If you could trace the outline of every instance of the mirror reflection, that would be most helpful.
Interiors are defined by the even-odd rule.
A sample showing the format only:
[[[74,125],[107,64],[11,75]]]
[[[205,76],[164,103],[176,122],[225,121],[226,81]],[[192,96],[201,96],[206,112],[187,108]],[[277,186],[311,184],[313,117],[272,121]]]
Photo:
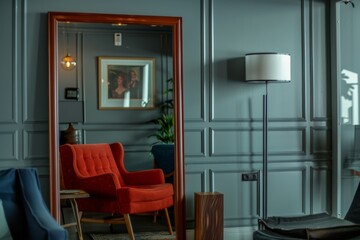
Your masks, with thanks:
[[[172,77],[172,32],[170,27],[131,25],[123,24],[69,23],[60,23],[58,40],[59,44],[59,60],[61,67],[59,71],[59,101],[65,101],[69,100],[67,89],[72,88],[79,89],[78,101],[84,101],[84,92],[97,93],[98,103],[97,109],[129,109],[154,108],[162,102],[164,97],[162,89],[166,88],[166,80]]]
[[[92,22],[91,14],[87,14],[86,18],[79,21],[61,20],[57,22],[55,30],[50,27],[49,38],[54,34],[54,51],[50,56],[50,73],[53,77],[54,86],[50,86],[50,95],[54,90],[54,104],[58,106],[58,113],[50,103],[50,129],[55,129],[55,136],[58,136],[59,144],[54,140],[50,140],[50,152],[60,146],[61,167],[67,166],[62,161],[68,161],[66,151],[74,152],[83,151],[85,155],[92,152],[101,143],[121,143],[118,147],[107,144],[114,158],[122,157],[124,168],[119,170],[120,178],[127,179],[126,172],[130,173],[153,171],[152,169],[160,169],[167,179],[165,185],[171,185],[175,195],[170,194],[171,204],[169,198],[169,190],[163,189],[164,200],[154,199],[159,205],[158,209],[127,211],[131,214],[147,212],[154,218],[159,214],[168,220],[150,224],[146,230],[158,231],[161,225],[166,226],[162,230],[172,234],[171,225],[176,231],[177,239],[183,239],[184,225],[183,212],[183,179],[182,158],[182,124],[180,64],[181,50],[177,26],[179,21],[174,18],[169,21],[156,17],[153,24],[150,17],[145,17],[146,24],[137,24],[134,15],[128,22],[119,15],[114,15],[125,21],[109,21],[109,15],[104,22],[98,18]],[[69,172],[78,171],[65,167],[60,177],[64,177],[60,182],[66,186],[70,181]],[[104,212],[103,209],[95,209],[97,201],[77,200],[92,205],[89,212]],[[133,239],[132,230],[126,214],[124,214],[127,231]],[[138,176],[136,182],[148,179],[150,175]],[[91,149],[79,150],[78,146],[90,144]],[[72,144],[73,150],[62,150],[67,143]],[[95,167],[102,163],[92,158],[92,163]],[[51,116],[57,116],[59,122],[51,121]],[[58,193],[60,186],[51,186]],[[165,161],[158,160],[161,155],[165,155]],[[94,222],[83,216],[82,221]],[[70,161],[76,161],[77,156],[72,156]],[[51,203],[56,205],[59,200],[55,199]],[[144,17],[140,17],[139,22],[144,23]],[[115,161],[114,166],[123,164]],[[137,227],[133,227],[137,231],[143,231]],[[97,152],[106,152],[105,148]],[[158,154],[165,150],[166,154]],[[79,161],[78,166],[85,163]],[[167,146],[161,151],[162,145]],[[165,210],[161,215],[159,210]]]

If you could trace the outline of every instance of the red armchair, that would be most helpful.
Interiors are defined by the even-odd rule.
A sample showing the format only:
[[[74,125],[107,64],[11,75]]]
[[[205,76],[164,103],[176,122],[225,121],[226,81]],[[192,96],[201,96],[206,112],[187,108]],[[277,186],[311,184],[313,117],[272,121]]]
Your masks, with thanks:
[[[86,191],[90,194],[90,198],[78,199],[77,200],[79,210],[85,212],[96,212],[111,213],[117,215],[123,215],[123,219],[119,223],[125,223],[130,237],[135,240],[129,214],[153,212],[161,210],[165,210],[169,234],[172,234],[171,226],[167,208],[173,205],[173,185],[165,183],[163,171],[159,169],[155,169],[132,172],[126,170],[123,162],[124,156],[124,150],[121,143],[114,143],[112,144],[85,144],[75,145],[65,144],[60,147],[60,155],[62,172],[65,189],[81,189]],[[104,220],[99,222],[105,222]]]

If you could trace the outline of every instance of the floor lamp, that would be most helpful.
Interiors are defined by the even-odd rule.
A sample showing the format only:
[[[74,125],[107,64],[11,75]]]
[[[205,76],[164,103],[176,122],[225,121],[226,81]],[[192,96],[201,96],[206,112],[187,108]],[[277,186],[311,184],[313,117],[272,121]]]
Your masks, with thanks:
[[[268,170],[268,102],[267,98],[268,94],[268,88],[267,86],[268,82],[290,82],[291,78],[291,63],[289,54],[271,53],[250,53],[245,55],[245,69],[246,81],[256,83],[266,83],[266,92],[263,96],[263,173],[262,171],[263,177],[262,188],[263,192],[262,205],[262,218],[267,220],[267,206]]]

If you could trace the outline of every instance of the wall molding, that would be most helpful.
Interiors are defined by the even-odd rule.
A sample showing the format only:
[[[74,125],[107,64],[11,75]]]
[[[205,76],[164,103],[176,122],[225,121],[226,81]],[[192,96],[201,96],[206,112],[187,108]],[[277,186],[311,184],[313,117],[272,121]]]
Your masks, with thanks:
[[[19,143],[19,131],[17,130],[7,131],[9,130],[3,130],[5,131],[0,131],[0,138],[1,142],[8,143],[11,145],[10,148],[5,148],[5,150],[2,150],[2,154],[0,156],[0,161],[18,161],[19,159],[19,153],[18,149]],[[4,153],[8,152],[9,154],[7,155]]]
[[[262,149],[260,145],[254,150],[252,146],[256,146],[254,142],[262,141],[262,129],[258,128],[222,128],[209,128],[209,138],[210,156],[218,157],[221,156],[225,157],[236,156],[262,156]],[[283,146],[284,151],[281,152],[272,150],[270,146],[267,154],[272,155],[294,155],[292,156],[305,155],[306,153],[305,146],[306,128],[304,127],[290,127],[282,128],[279,127],[275,128],[269,128],[268,134],[271,141],[271,135],[277,134],[283,135],[284,136],[275,138],[284,140],[287,139],[286,135],[292,132],[294,133],[298,132],[299,138],[300,138],[299,145],[295,146]],[[227,146],[216,147],[220,145],[216,143],[218,138],[222,145],[226,145]],[[218,134],[222,134],[224,136],[222,138],[215,136]],[[243,151],[239,150],[240,146],[241,147],[245,148]],[[284,143],[290,144],[290,142],[286,141]],[[237,151],[236,152],[231,152],[232,149]],[[230,137],[236,135],[234,139]],[[231,145],[231,143],[235,143],[237,145]],[[219,149],[224,150],[219,153]],[[290,149],[296,149],[294,150],[288,150]],[[243,137],[240,136],[242,133]],[[248,139],[247,141],[244,139]],[[246,146],[244,147],[244,143]]]

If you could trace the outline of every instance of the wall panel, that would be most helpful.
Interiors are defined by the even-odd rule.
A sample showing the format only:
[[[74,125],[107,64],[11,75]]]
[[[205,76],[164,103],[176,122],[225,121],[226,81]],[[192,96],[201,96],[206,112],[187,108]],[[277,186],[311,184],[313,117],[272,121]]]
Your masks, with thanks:
[[[253,131],[255,130],[250,131],[250,129],[211,129],[210,136],[211,156],[223,156],[240,155],[261,154],[261,146],[258,145],[257,142],[261,142],[262,136],[262,130]]]
[[[153,158],[150,152],[152,142],[149,137],[153,130],[141,130],[133,128],[127,127],[120,129],[116,128],[111,129],[109,125],[108,129],[100,129],[102,128],[88,130],[84,130],[84,142],[89,143],[108,143],[119,142],[123,144],[125,153],[124,158],[125,166],[129,171],[145,169],[149,169],[153,168]]]
[[[9,160],[13,161],[15,160],[19,160],[18,147],[17,149],[18,143],[18,131],[14,130],[16,131],[0,131],[0,146],[2,146],[0,158],[0,161],[4,161]]]
[[[258,155],[262,154],[262,129],[211,129],[211,146],[211,156],[223,156]],[[269,155],[305,155],[305,129],[301,128],[271,128],[268,133],[268,151]]]
[[[310,147],[311,145],[311,154],[329,154],[330,152],[332,142],[331,141],[331,133],[329,128],[325,127],[312,127],[311,130]]]
[[[142,148],[150,147],[154,139],[150,139],[149,136],[153,133],[153,129],[137,129],[136,127],[124,126],[120,128],[109,125],[108,128],[99,128],[97,125],[97,128],[88,129],[84,130],[84,142],[88,143],[105,142],[120,142],[124,145]]]
[[[49,151],[48,146],[48,132],[44,130],[26,130],[28,131],[24,131],[24,140],[23,138],[24,145],[23,152],[24,160],[29,161],[35,161],[35,162],[32,163],[36,165],[36,161],[42,161],[40,162],[43,164],[48,164],[48,155]]]
[[[185,132],[184,145],[185,143],[186,155],[188,157],[205,157],[207,146],[206,138],[207,134],[206,135],[206,130],[202,129],[186,129]]]
[[[233,226],[254,224],[258,216],[259,210],[258,193],[260,190],[258,185],[256,181],[252,182],[243,182],[241,179],[241,174],[246,172],[239,169],[239,167],[235,165],[228,165],[221,167],[221,170],[218,166],[213,172],[214,185],[214,191],[220,192],[224,194],[224,213],[225,225],[228,227]],[[214,166],[210,166],[211,169]]]
[[[184,116],[185,122],[193,122],[204,123],[207,118],[208,97],[206,77],[208,66],[205,65],[205,60],[209,54],[205,48],[208,47],[207,40],[204,35],[206,26],[205,19],[207,16],[205,12],[207,8],[207,0],[196,0],[194,1],[182,1],[182,4],[186,5],[185,11],[181,11],[183,30],[182,32],[183,36],[183,68],[184,80],[183,85],[184,99],[184,108],[185,112]]]
[[[268,136],[268,155],[305,155],[306,151],[305,147],[306,137],[305,133],[307,129],[303,128],[288,128],[282,127],[284,128],[275,128],[269,129]]]
[[[207,185],[206,187],[208,176],[208,171],[199,167],[193,166],[189,166],[186,170],[186,176],[185,181],[186,191],[185,196],[186,194],[186,210],[187,208],[186,218],[189,220],[194,220],[195,218],[195,212],[194,193],[196,192],[200,192],[209,191],[209,189]]]
[[[327,19],[328,15],[329,3],[325,1],[325,7],[323,2],[315,1],[311,1],[313,13],[311,20],[311,32],[309,33],[311,37],[311,42],[310,49],[312,52],[310,56],[311,66],[310,72],[311,76],[311,83],[310,81],[312,101],[311,104],[311,116],[314,121],[323,121],[329,117],[328,104],[330,102],[329,93],[330,84],[329,83],[330,75],[328,71],[330,62],[330,54],[327,50],[329,43],[329,38],[328,23]]]
[[[310,169],[311,183],[311,213],[331,212],[330,203],[331,190],[329,182],[330,180],[331,175],[330,170],[328,167],[313,167]]]
[[[47,42],[47,13],[39,14],[33,14],[36,9],[36,4],[28,4],[25,0],[22,20],[23,18],[22,35],[22,61],[23,66],[22,71],[23,101],[22,114],[25,123],[44,123],[45,126],[48,121],[48,76],[47,69],[48,65]]]
[[[2,36],[0,39],[0,47],[2,58],[0,66],[1,77],[0,100],[1,111],[0,118],[0,123],[13,123],[17,122],[17,115],[18,117],[17,107],[18,99],[19,95],[17,87],[19,83],[19,72],[16,71],[19,69],[18,61],[19,31],[20,28],[18,16],[19,17],[18,1],[8,0],[1,1],[0,14],[0,20],[3,24],[1,26]]]
[[[268,216],[282,216],[301,215],[306,213],[306,209],[310,206],[306,206],[306,192],[309,187],[306,183],[306,168],[292,168],[284,166],[280,169],[269,169],[268,179]]]

